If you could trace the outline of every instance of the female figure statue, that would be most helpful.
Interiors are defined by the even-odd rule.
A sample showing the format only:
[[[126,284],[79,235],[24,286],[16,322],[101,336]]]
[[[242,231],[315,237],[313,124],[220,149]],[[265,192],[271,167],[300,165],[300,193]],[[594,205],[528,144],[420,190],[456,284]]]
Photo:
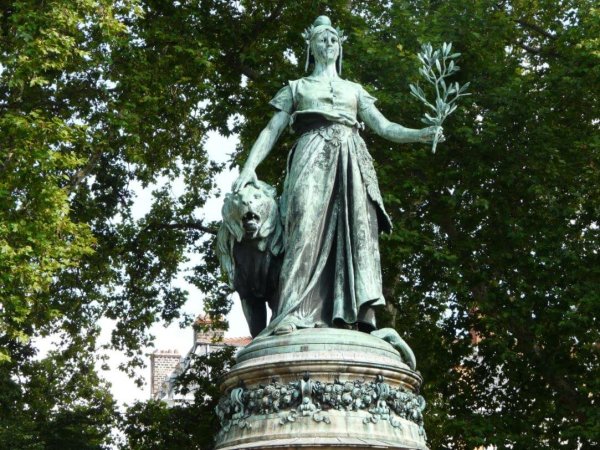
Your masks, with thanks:
[[[375,106],[375,99],[358,84],[340,78],[343,34],[332,27],[329,19],[321,15],[305,33],[308,49],[307,63],[314,59],[314,70],[310,76],[289,82],[270,102],[277,111],[252,147],[248,160],[233,186],[234,193],[247,184],[256,182],[255,168],[266,157],[288,124],[299,137],[288,158],[287,173],[280,205],[283,224],[285,253],[279,283],[278,306],[269,325],[261,335],[290,333],[298,328],[319,327],[339,327],[371,331],[375,329],[374,306],[384,305],[377,233],[391,230],[391,222],[384,208],[371,158],[359,133],[359,118],[380,136],[397,143],[430,142],[442,128],[409,129],[387,120]]]

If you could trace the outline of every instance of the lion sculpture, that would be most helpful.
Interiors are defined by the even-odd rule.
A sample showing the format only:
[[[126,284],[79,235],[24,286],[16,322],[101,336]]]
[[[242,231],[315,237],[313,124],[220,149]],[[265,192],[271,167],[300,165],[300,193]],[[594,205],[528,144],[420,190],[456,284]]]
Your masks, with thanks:
[[[240,296],[244,314],[249,326],[252,337],[256,337],[267,325],[267,303],[272,311],[276,310],[276,296],[283,255],[283,229],[280,218],[275,188],[261,181],[246,185],[237,192],[226,195],[222,211],[223,221],[217,235],[217,253],[222,269],[228,276],[230,285]]]

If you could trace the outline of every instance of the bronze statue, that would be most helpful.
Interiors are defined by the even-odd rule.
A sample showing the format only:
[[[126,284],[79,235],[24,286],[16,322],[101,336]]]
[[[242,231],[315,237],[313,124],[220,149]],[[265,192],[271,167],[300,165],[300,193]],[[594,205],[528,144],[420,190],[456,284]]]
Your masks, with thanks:
[[[441,127],[433,126],[422,129],[409,129],[387,120],[375,106],[375,99],[361,85],[341,78],[343,33],[332,27],[328,17],[320,16],[304,34],[307,45],[307,63],[315,62],[311,75],[289,82],[270,102],[276,112],[253,146],[248,159],[233,187],[235,193],[249,184],[258,184],[254,169],[271,151],[282,132],[289,126],[299,136],[288,158],[287,172],[280,204],[283,235],[284,254],[276,297],[277,305],[270,323],[261,335],[292,333],[296,328],[335,327],[373,331],[376,327],[373,307],[384,304],[381,275],[378,236],[381,231],[391,231],[391,223],[384,207],[371,157],[359,133],[363,126],[360,120],[382,137],[397,143],[430,142],[441,137]]]

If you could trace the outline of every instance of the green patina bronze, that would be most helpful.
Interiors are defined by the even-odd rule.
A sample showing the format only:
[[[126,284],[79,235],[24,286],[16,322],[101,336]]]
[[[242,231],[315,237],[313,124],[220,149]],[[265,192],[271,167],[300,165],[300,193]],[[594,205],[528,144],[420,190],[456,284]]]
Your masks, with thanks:
[[[376,99],[359,84],[340,78],[343,34],[332,26],[328,17],[320,16],[304,34],[309,53],[307,63],[314,62],[312,73],[307,77],[291,81],[269,102],[277,111],[253,145],[248,159],[233,187],[233,192],[240,192],[249,185],[258,185],[255,170],[273,148],[278,138],[288,126],[299,136],[289,156],[285,183],[280,203],[284,252],[272,320],[260,336],[290,333],[299,328],[327,327],[350,328],[370,332],[376,329],[373,307],[384,304],[379,256],[378,233],[391,230],[391,222],[385,211],[371,157],[359,133],[364,123],[382,137],[396,143],[427,142],[440,139],[442,129],[438,125],[420,129],[410,129],[387,120],[375,106]]]

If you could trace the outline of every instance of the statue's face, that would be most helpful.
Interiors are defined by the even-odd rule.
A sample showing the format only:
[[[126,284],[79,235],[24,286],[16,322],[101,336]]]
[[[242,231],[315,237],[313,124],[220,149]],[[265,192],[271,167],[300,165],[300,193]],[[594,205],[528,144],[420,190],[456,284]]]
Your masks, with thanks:
[[[329,30],[325,30],[314,37],[311,43],[312,53],[316,61],[325,64],[333,62],[334,64],[340,54],[339,40],[337,35]]]

